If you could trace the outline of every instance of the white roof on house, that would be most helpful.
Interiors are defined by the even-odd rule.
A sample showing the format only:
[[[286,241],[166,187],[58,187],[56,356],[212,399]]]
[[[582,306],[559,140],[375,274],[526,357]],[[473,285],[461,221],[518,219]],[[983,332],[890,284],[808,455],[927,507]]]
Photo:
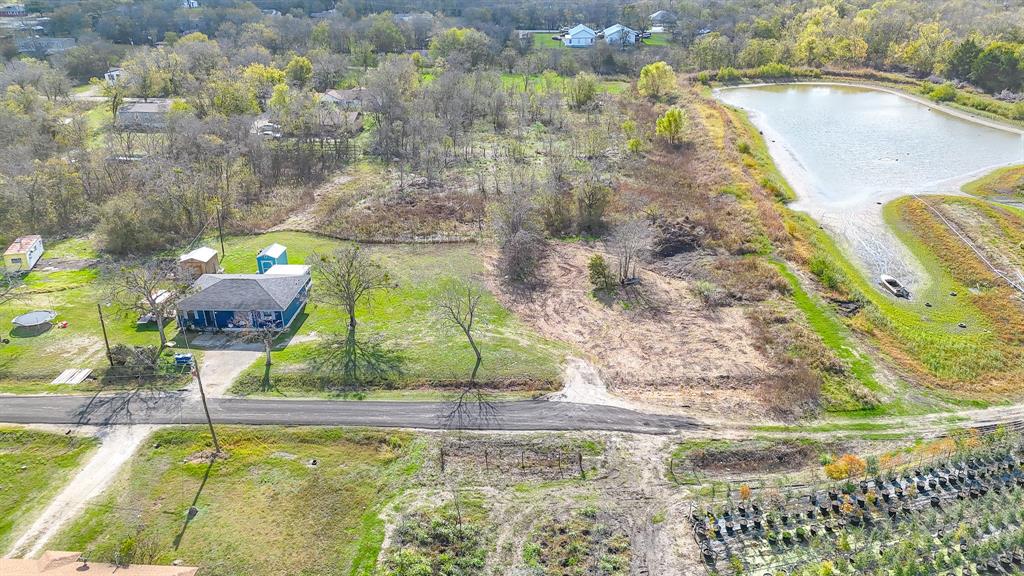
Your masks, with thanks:
[[[596,36],[597,34],[594,30],[582,24],[578,24],[569,30],[567,34],[569,37],[580,36]]]
[[[275,259],[280,257],[285,251],[286,247],[278,243],[274,243],[266,247],[259,252],[258,256],[268,256]]]
[[[194,260],[202,262],[208,262],[213,258],[217,256],[216,250],[205,246],[196,249],[179,257],[179,262],[182,262],[190,260]]]
[[[310,266],[306,265],[290,264],[275,264],[263,274],[268,275],[282,275],[286,276],[303,275],[310,275]]]
[[[614,25],[609,27],[604,30],[603,33],[606,37],[621,31],[619,30],[633,33],[635,31],[623,25],[619,24]]]

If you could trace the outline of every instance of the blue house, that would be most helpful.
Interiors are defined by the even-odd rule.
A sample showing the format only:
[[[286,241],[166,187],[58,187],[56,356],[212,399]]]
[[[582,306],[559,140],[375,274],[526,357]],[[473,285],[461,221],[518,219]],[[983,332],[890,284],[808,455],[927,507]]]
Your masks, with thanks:
[[[288,264],[288,260],[286,247],[280,244],[274,243],[260,251],[256,257],[257,263],[257,269],[260,274],[264,274],[275,265],[281,264],[284,265]]]
[[[288,328],[308,301],[312,283],[310,274],[204,274],[193,285],[194,293],[180,300],[177,305],[177,320],[180,327],[202,331],[243,331],[247,329],[272,327],[284,330]]]

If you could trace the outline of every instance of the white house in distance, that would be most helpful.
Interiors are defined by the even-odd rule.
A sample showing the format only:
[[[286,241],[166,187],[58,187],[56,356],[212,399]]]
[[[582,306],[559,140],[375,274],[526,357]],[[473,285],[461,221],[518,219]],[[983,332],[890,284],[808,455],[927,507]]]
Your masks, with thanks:
[[[117,67],[113,67],[108,70],[104,75],[104,79],[108,84],[113,84],[119,81],[123,74],[123,70]]]
[[[579,24],[572,28],[563,36],[562,40],[565,46],[572,47],[588,47],[593,45],[597,37],[597,33],[590,28],[582,24]]]
[[[640,33],[620,24],[616,24],[607,28],[603,32],[604,40],[611,45],[635,45]]]

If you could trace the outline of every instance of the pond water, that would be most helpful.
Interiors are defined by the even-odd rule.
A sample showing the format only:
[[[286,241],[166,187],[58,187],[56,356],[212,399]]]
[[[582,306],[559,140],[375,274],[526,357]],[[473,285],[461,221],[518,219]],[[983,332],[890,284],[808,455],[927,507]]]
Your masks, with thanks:
[[[791,207],[810,213],[842,244],[870,277],[892,274],[914,290],[930,281],[920,264],[885,225],[880,204],[897,197],[914,193],[958,193],[960,185],[1001,166],[1024,162],[1024,132],[966,118],[934,108],[930,103],[882,90],[830,84],[784,84],[723,89],[716,92],[720,101],[744,109],[763,134],[777,166],[796,191],[798,199]]]
[[[885,91],[837,85],[791,84],[724,89],[717,94],[722,101],[747,110],[754,122],[774,144],[772,152],[782,171],[803,199],[835,205],[860,203],[881,196],[887,197],[915,192],[956,190],[964,180],[1003,165],[1024,162],[1024,137],[1018,132],[1000,129],[958,117],[912,99]]]

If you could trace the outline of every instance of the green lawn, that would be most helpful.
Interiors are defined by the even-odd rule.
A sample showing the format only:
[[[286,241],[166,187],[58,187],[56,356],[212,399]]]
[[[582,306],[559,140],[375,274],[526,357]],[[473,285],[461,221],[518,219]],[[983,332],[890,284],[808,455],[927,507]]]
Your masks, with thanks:
[[[317,428],[219,428],[219,439],[228,456],[211,464],[204,454],[210,448],[208,431],[203,427],[178,427],[156,432],[102,497],[62,531],[51,545],[53,549],[82,550],[93,560],[110,560],[118,550],[133,553],[135,562],[168,564],[175,560],[201,567],[203,576],[348,575],[371,575],[385,534],[379,514],[383,506],[402,491],[421,463],[423,444],[409,433]],[[187,514],[190,505],[199,510],[190,521]]]
[[[97,268],[51,271],[35,270],[25,276],[22,297],[0,306],[0,335],[10,340],[10,344],[0,344],[0,392],[52,392],[95,389],[95,383],[86,382],[77,387],[49,386],[48,382],[66,368],[102,368],[106,363],[104,344],[97,303],[101,303],[111,346],[121,343],[136,345],[159,345],[159,338],[154,326],[137,327],[134,316],[121,314],[115,307],[109,305],[109,291]],[[49,309],[58,312],[56,322],[67,321],[66,329],[55,326],[42,333],[14,328],[9,322],[17,315],[38,309]],[[86,239],[75,239],[48,246],[45,257],[88,258],[96,256],[96,251]],[[173,321],[168,334],[173,333]]]
[[[549,49],[554,48],[565,48],[564,43],[560,40],[553,38],[558,33],[533,33],[533,39],[534,47],[539,48],[545,48]]]
[[[22,530],[26,528],[33,514],[38,513],[59,490],[83,461],[84,457],[97,445],[94,439],[33,431],[9,427],[0,427],[0,550],[5,551],[17,537],[16,529]]]
[[[643,40],[643,44],[650,46],[668,46],[671,39],[671,34],[662,32],[658,33],[652,33],[651,37]]]
[[[443,245],[383,245],[366,247],[395,277],[397,287],[362,304],[357,312],[359,341],[378,340],[375,350],[393,361],[396,387],[468,378],[473,362],[471,349],[462,333],[438,329],[430,299],[440,280],[449,275],[481,283],[485,268],[476,253],[477,246],[468,244]],[[558,379],[561,362],[569,350],[565,345],[542,338],[520,322],[489,293],[485,292],[479,317],[478,336],[484,359],[480,374],[481,380],[514,379],[552,382]],[[274,241],[288,247],[289,263],[303,263],[315,251],[328,253],[343,243],[335,240],[296,232],[282,232],[258,236],[229,239],[222,264],[228,273],[255,272],[255,253]],[[272,380],[278,388],[272,393],[294,395],[305,385],[296,385],[291,375],[309,373],[311,361],[323,360],[322,345],[319,341],[304,341],[274,353]],[[307,306],[307,315],[300,326],[292,332],[300,338],[312,334],[337,340],[345,334],[347,317],[342,310],[316,302],[317,280],[314,276],[314,301]],[[263,365],[257,362],[241,380],[262,381]],[[322,369],[326,372],[339,372],[340,366],[328,362]],[[239,386],[238,391],[253,392],[253,386]]]

